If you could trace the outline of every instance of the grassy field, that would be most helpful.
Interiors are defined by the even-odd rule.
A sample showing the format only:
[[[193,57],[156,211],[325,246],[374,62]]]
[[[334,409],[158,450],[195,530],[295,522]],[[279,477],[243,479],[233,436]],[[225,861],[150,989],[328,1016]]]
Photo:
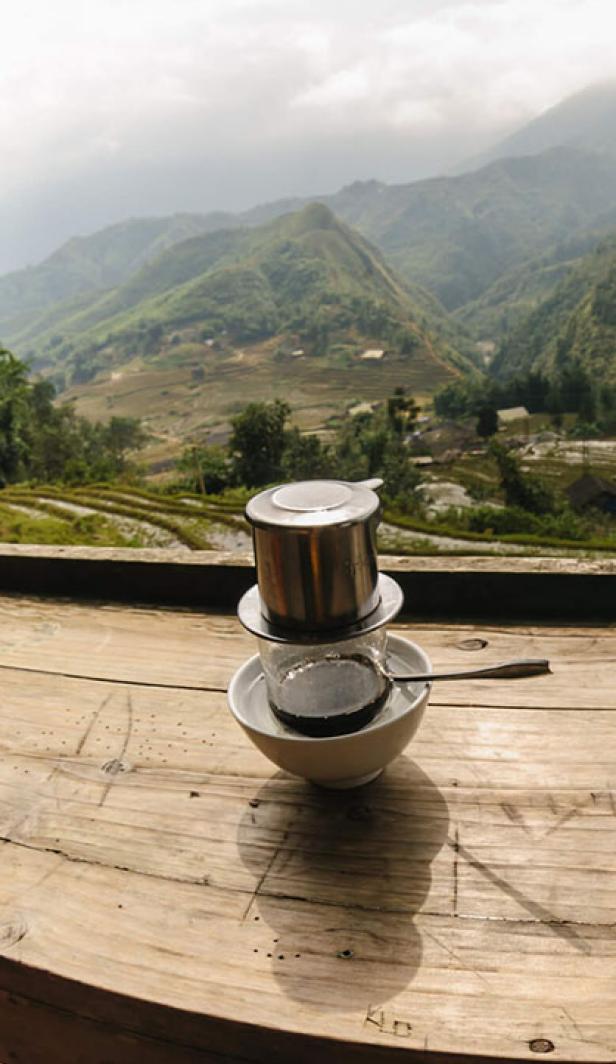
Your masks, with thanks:
[[[437,386],[451,379],[451,371],[443,366],[442,379],[436,379],[434,362],[426,363],[421,356],[388,356],[376,364],[343,354],[318,357],[277,356],[278,340],[216,352],[205,344],[189,343],[187,333],[182,344],[168,350],[157,360],[136,359],[63,393],[60,401],[74,402],[78,412],[92,420],[108,420],[112,415],[140,417],[152,438],[139,459],[149,466],[176,457],[187,442],[201,441],[228,431],[230,417],[250,401],[284,399],[293,406],[292,422],[303,430],[313,431],[325,427],[329,419],[360,401],[384,400],[399,385],[423,400]]]

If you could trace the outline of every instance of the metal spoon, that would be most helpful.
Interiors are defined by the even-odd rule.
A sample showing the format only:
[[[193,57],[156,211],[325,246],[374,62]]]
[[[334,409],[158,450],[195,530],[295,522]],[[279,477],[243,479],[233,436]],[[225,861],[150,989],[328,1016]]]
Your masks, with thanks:
[[[387,673],[389,679],[397,683],[406,682],[425,682],[437,680],[486,679],[512,679],[545,674],[551,672],[549,660],[545,659],[515,659],[513,660],[475,669],[440,673],[427,673],[401,676]]]

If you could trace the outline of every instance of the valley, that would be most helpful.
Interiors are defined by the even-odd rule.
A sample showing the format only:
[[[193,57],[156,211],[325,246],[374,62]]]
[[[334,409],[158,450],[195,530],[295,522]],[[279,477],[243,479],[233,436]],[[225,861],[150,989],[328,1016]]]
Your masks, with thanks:
[[[402,383],[421,401],[427,401],[433,389],[456,376],[449,367],[419,353],[412,358],[390,353],[376,364],[357,355],[344,354],[316,357],[279,354],[280,339],[275,337],[268,341],[235,349],[228,343],[222,352],[190,340],[148,362],[141,358],[122,364],[122,368],[98,375],[90,382],[70,387],[62,396],[62,401],[73,404],[79,413],[92,420],[105,420],[114,415],[139,417],[149,436],[139,460],[154,467],[177,456],[186,444],[205,439],[214,444],[228,438],[230,417],[240,411],[245,402],[292,398],[293,423],[305,432],[326,431],[342,414],[363,402],[377,402]]]
[[[48,536],[54,541],[164,546],[183,549],[246,544],[234,455],[228,445],[234,424],[250,402],[267,411],[275,401],[288,405],[287,466],[311,476],[311,457],[333,476],[340,461],[350,476],[384,474],[387,517],[380,548],[404,552],[585,552],[615,550],[610,516],[592,519],[567,511],[566,489],[581,471],[613,482],[616,469],[616,156],[604,139],[616,112],[614,88],[560,104],[524,136],[508,141],[462,172],[399,185],[361,180],[317,199],[285,199],[240,212],[181,213],[159,218],[133,219],[69,241],[41,264],[0,277],[0,337],[44,389],[54,386],[58,425],[80,436],[81,465],[59,454],[55,467],[45,459],[45,432],[33,442],[25,432],[36,483],[19,484],[19,434],[1,504],[5,537]],[[511,455],[521,478],[539,474],[552,500],[551,515],[510,513],[490,435]],[[231,497],[188,497],[178,480],[180,468],[188,484],[192,455],[210,449]],[[525,422],[510,429],[479,431],[479,419],[497,420],[498,408],[529,404]],[[97,472],[96,439],[106,442],[106,468],[118,471],[119,485]],[[127,430],[138,448],[127,462],[113,440]],[[395,412],[401,401],[417,408],[404,432]],[[451,507],[427,504],[430,493],[452,498]],[[54,483],[42,482],[36,469],[59,469]],[[597,107],[597,142],[587,116]],[[4,400],[8,426],[16,409]],[[387,497],[388,478],[399,487]]]

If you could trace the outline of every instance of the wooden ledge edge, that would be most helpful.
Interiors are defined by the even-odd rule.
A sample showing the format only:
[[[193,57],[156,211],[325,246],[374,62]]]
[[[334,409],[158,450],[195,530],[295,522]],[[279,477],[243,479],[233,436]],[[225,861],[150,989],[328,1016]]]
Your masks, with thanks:
[[[616,620],[616,559],[588,559],[520,557],[401,557],[384,555],[380,559],[380,569],[400,582],[405,594],[405,614],[417,618],[528,620],[557,619],[565,623]],[[253,559],[249,553],[151,549],[128,549],[0,544],[0,592],[180,606],[234,612],[241,595],[255,582]]]
[[[428,1050],[391,1044],[394,1036],[389,1036],[386,1044],[379,1045],[371,1038],[353,1041],[300,1029],[294,1030],[252,1023],[247,1015],[236,1017],[191,1012],[168,1003],[126,996],[111,989],[82,982],[0,956],[0,1052],[4,1059],[44,1060],[49,1064],[64,1064],[68,1045],[75,1060],[121,1060],[123,1064],[158,1064],[173,1060],[174,1064],[196,1064],[200,1061],[221,1064],[260,1064],[264,1061],[279,1064],[295,1061],[300,1064],[321,1060],[343,1064],[395,1064],[403,1059],[410,1064],[519,1064],[525,1057],[476,1052]],[[562,1054],[558,1064],[575,1064],[572,1058]]]

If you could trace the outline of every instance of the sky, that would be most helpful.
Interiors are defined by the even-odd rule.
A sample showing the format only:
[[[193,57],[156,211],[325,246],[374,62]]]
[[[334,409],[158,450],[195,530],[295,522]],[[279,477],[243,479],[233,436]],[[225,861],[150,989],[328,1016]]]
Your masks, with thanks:
[[[130,217],[192,210],[241,209],[286,195],[319,195],[361,178],[401,183],[448,170],[578,89],[616,73],[616,11],[611,0],[333,0],[58,0],[22,0],[3,9],[0,78],[0,273],[38,261],[66,239]]]

